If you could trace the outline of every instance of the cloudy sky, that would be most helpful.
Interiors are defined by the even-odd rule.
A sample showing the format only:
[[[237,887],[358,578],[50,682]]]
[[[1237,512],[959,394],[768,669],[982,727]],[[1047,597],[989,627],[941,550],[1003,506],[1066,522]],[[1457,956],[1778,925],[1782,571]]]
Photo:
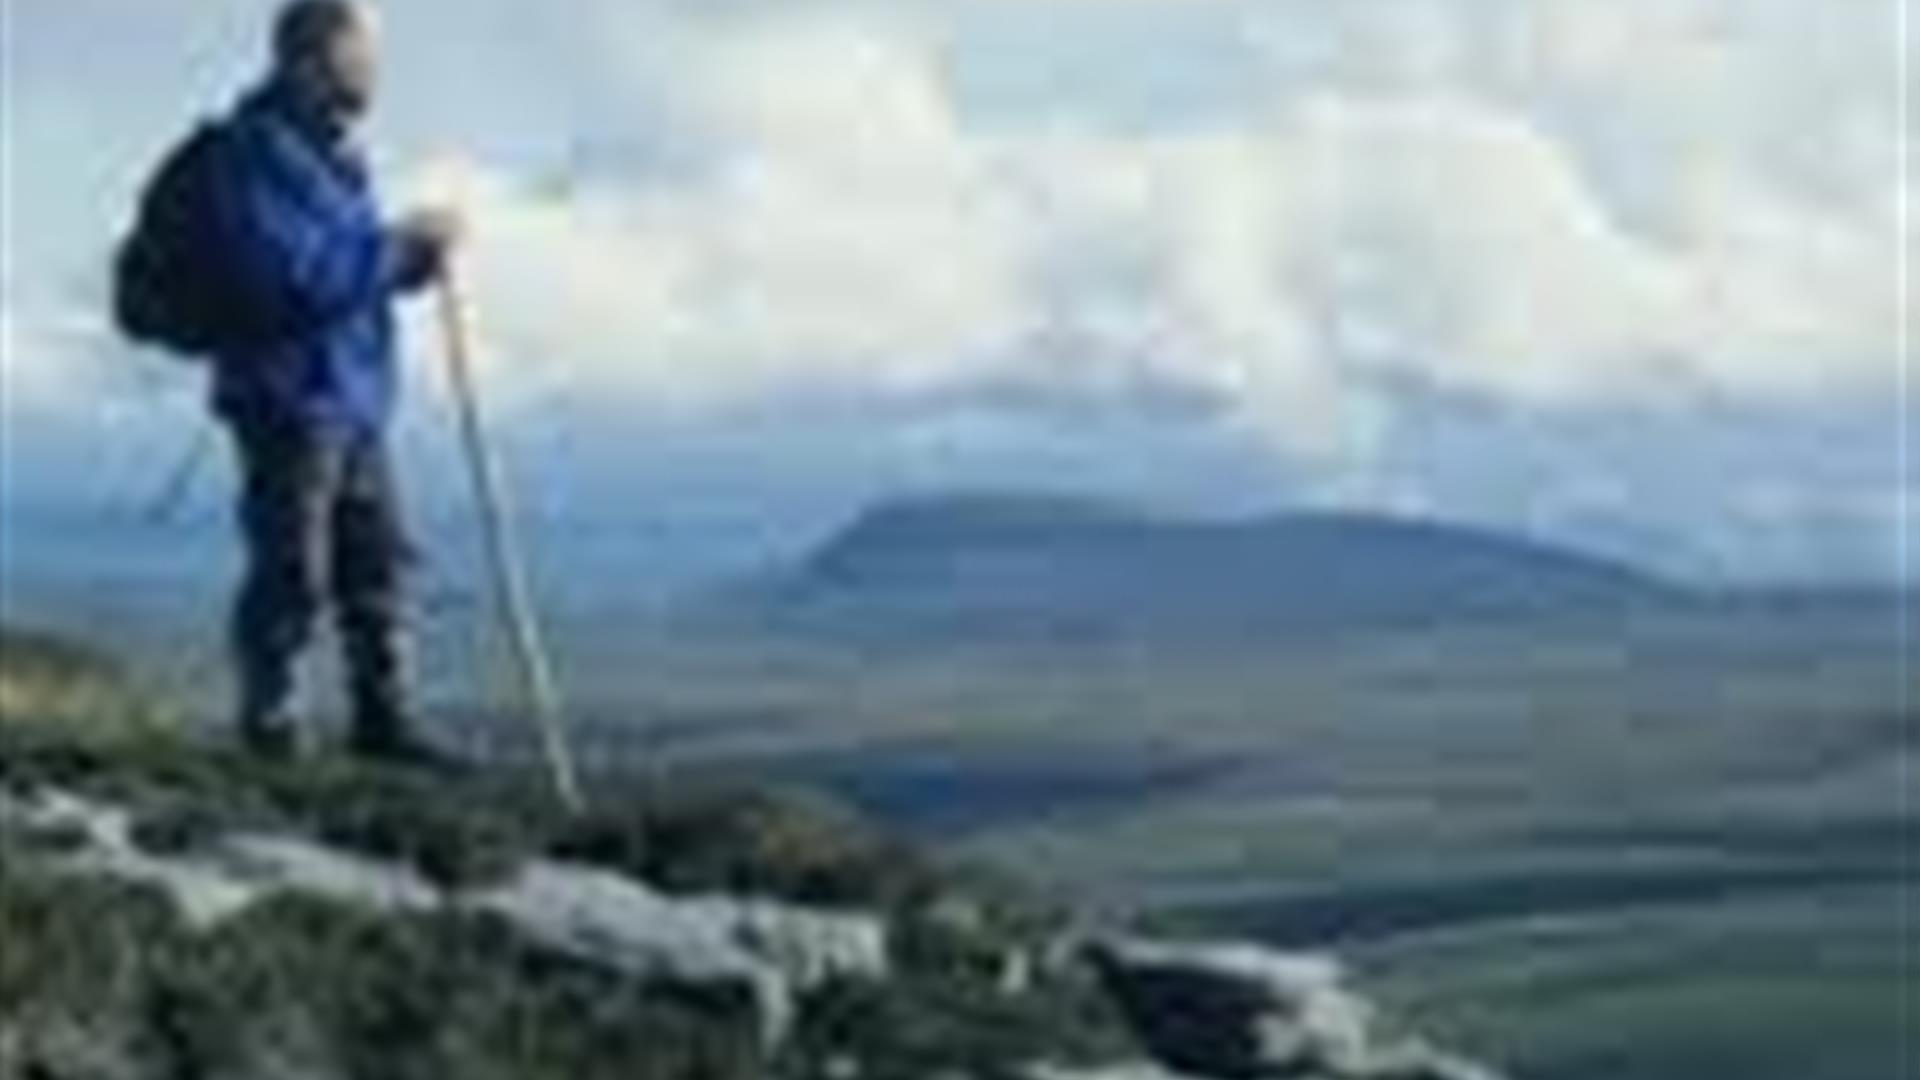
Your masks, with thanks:
[[[1914,243],[1901,100],[1910,94],[1897,0],[906,0],[897,2],[389,0],[390,94],[374,131],[391,201],[459,199],[479,226],[469,272],[486,341],[486,377],[532,500],[548,520],[642,518],[668,529],[822,522],[883,491],[953,488],[1084,490],[1215,512],[1304,505],[1382,508],[1502,525],[1712,576],[1884,576],[1895,567],[1904,493],[1899,429],[1919,401],[1901,377],[1899,252]],[[221,106],[257,67],[264,0],[4,0],[5,260],[0,280],[6,500],[109,499],[152,482],[198,409],[195,378],[115,345],[101,322],[102,263],[143,169],[195,114]],[[409,461],[425,500],[450,488],[430,326],[416,325]]]

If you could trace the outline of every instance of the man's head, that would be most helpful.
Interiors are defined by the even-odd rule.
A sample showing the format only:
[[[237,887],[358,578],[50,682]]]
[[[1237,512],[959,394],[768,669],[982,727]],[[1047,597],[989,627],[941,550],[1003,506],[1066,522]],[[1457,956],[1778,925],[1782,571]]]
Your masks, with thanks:
[[[378,85],[378,21],[372,9],[360,0],[290,0],[281,9],[273,27],[272,56],[275,71],[328,113],[344,120],[356,119],[370,108]]]

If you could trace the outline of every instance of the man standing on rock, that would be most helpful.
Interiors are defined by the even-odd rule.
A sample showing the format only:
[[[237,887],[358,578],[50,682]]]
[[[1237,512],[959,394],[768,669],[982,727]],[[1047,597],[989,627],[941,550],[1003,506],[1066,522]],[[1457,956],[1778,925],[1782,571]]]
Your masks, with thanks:
[[[350,751],[363,756],[413,764],[445,763],[419,735],[408,701],[402,585],[409,553],[388,456],[386,433],[398,386],[395,299],[432,285],[443,273],[462,230],[454,214],[434,208],[383,221],[355,132],[376,89],[378,29],[373,11],[355,0],[290,0],[273,23],[270,72],[227,116],[208,124],[173,155],[148,188],[139,226],[122,252],[115,277],[120,321],[134,335],[210,361],[215,411],[232,435],[242,480],[238,517],[248,560],[231,623],[240,737],[247,749],[270,757],[290,757],[301,749],[295,706],[298,668],[322,614],[330,610],[342,639],[351,708]]]

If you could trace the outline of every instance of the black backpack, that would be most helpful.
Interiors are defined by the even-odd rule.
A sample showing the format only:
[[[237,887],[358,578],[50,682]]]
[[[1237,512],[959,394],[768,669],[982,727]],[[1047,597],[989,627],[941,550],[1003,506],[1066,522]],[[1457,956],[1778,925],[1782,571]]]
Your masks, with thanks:
[[[169,152],[143,190],[134,227],[118,248],[113,269],[113,301],[116,324],[127,337],[186,359],[204,359],[235,343],[236,312],[224,245],[219,238],[216,188],[229,134],[224,124],[207,120]]]

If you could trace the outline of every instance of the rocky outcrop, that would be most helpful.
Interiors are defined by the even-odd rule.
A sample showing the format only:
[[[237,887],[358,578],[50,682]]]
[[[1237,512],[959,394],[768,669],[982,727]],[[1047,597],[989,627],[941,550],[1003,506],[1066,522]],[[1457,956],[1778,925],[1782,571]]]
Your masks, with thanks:
[[[127,808],[56,789],[26,797],[0,792],[0,833],[32,851],[53,873],[109,878],[158,890],[189,926],[208,932],[275,897],[303,896],[386,914],[479,913],[499,920],[524,940],[557,956],[640,980],[719,989],[751,1002],[765,1049],[775,1052],[794,1032],[803,998],[828,985],[853,981],[883,984],[892,973],[887,926],[881,916],[736,896],[671,896],[607,867],[547,858],[530,859],[495,884],[460,887],[435,883],[405,864],[358,854],[297,836],[245,831],[207,837],[176,850],[151,850]],[[1413,1039],[1386,1036],[1371,1006],[1347,987],[1340,964],[1326,957],[1282,953],[1245,944],[1182,943],[1115,936],[1063,951],[1092,969],[1141,1045],[1157,1064],[1091,1072],[1038,1068],[1036,1080],[1179,1080],[1495,1080],[1494,1074]],[[1016,997],[1024,978],[1000,991]]]
[[[1329,957],[1283,953],[1242,943],[1184,943],[1118,938],[1092,942],[1083,950],[1144,1046],[1161,1065],[1191,1076],[1232,1080],[1499,1080],[1494,1073],[1414,1039],[1386,1033],[1373,1007],[1346,986],[1342,967]],[[1153,1069],[1083,1075],[1080,1080],[1128,1080],[1157,1074]]]
[[[524,938],[565,957],[643,979],[735,988],[754,1003],[766,1043],[778,1046],[791,1030],[798,996],[836,979],[884,979],[890,972],[885,928],[876,917],[735,897],[668,897],[637,881],[601,868],[550,860],[532,860],[501,885],[468,889],[442,889],[405,865],[358,855],[297,837],[242,833],[212,838],[181,851],[155,853],[137,841],[131,811],[64,792],[47,790],[29,799],[0,793],[0,829],[47,849],[42,861],[54,873],[103,876],[158,889],[189,924],[207,931],[278,895],[316,897],[384,913],[482,912],[498,917]]]
[[[509,884],[452,899],[500,916],[529,938],[569,957],[608,965],[636,978],[737,986],[752,997],[767,1047],[779,1047],[792,1031],[799,997],[837,979],[884,980],[890,970],[885,927],[873,916],[806,909],[768,901],[725,897],[670,898],[622,875],[588,866],[538,860],[523,867]]]
[[[558,815],[510,781],[443,781],[325,761],[282,771],[171,739],[0,729],[0,1080],[344,1079],[365,1075],[456,1076],[464,1080],[627,1080],[825,1080],[1022,1077],[1044,1080],[1488,1080],[1490,1073],[1391,1032],[1348,987],[1334,961],[1255,948],[1070,932],[1074,919],[981,867],[954,866],[810,799],[678,793],[658,782],[583,816]]]

